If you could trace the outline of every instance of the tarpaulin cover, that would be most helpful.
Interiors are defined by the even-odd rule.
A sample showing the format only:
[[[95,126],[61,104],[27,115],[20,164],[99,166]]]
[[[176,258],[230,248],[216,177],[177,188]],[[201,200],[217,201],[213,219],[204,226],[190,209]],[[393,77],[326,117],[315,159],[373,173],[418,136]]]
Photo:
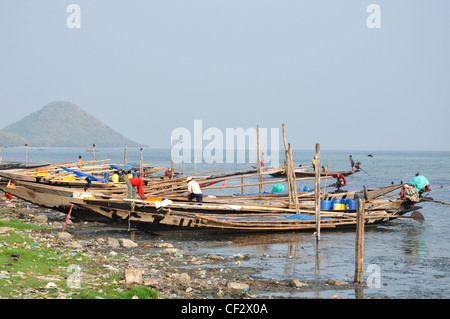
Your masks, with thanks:
[[[118,164],[120,165],[113,164],[108,165],[112,168],[120,170],[136,170],[140,169],[140,164]],[[144,165],[143,168],[151,168],[154,166],[148,165]]]
[[[63,167],[61,168],[66,171],[71,172],[76,175],[83,178],[88,178],[91,180],[99,181],[100,182],[104,183],[108,183],[108,180],[103,178],[98,178],[92,175],[83,173],[70,169]]]

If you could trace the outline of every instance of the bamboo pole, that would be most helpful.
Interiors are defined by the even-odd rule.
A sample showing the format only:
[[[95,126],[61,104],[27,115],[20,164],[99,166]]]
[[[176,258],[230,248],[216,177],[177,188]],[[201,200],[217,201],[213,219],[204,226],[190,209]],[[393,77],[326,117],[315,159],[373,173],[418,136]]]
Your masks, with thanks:
[[[140,169],[139,174],[140,178],[142,178],[144,174],[143,171],[143,148],[140,148],[140,157],[141,155],[140,164]]]
[[[363,283],[363,272],[364,250],[364,233],[365,205],[365,201],[362,199],[358,199],[357,210],[356,232],[355,249],[355,275],[354,282],[358,284]]]
[[[259,125],[257,125],[257,143],[258,161],[258,179],[260,184],[259,187],[259,192],[262,193],[263,191],[262,179],[263,180],[261,173],[261,165],[260,148],[259,131]]]
[[[294,203],[295,208],[297,213],[299,213],[298,195],[297,192],[297,184],[296,179],[294,166],[293,161],[292,151],[290,143],[288,145],[288,150],[289,162],[291,175],[292,191],[293,189],[292,196],[293,196],[292,199]]]
[[[229,185],[219,186],[206,186],[201,189],[216,189],[235,188],[241,188],[241,191],[244,186],[246,187],[251,186],[256,186],[268,184],[272,184],[276,183],[285,182],[284,178],[283,180],[272,180],[261,182],[257,181],[259,182],[244,184]]]
[[[320,241],[320,144],[318,143],[316,144],[315,173],[315,201],[316,223],[316,233],[317,241]]]
[[[89,153],[90,153],[94,160],[95,162],[95,159],[96,161],[95,156],[85,144],[85,147]]]
[[[282,129],[283,139],[285,151],[285,156],[286,160],[284,162],[285,170],[288,186],[289,208],[292,204],[292,188],[291,179],[289,162],[288,157],[288,148],[286,140],[285,126],[284,122],[282,125]]]
[[[180,167],[179,172],[181,176],[182,170],[182,164],[183,148],[183,141],[179,142],[181,143],[180,158]]]
[[[325,184],[323,190],[324,194],[323,192],[323,199],[325,200],[326,195],[326,191],[327,179],[325,179]],[[326,169],[328,173],[329,163],[329,157],[327,161],[327,165]]]
[[[171,134],[171,141],[170,145],[171,151],[171,168],[170,175],[169,175],[171,180],[172,178],[173,180],[173,137]]]
[[[124,144],[124,165],[127,165],[127,146],[128,145]]]

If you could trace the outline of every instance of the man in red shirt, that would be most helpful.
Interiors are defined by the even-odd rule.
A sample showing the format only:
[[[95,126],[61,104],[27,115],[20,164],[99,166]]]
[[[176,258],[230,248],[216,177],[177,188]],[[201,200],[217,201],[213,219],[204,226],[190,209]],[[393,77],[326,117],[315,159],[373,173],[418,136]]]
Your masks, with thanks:
[[[135,199],[136,197],[136,188],[138,193],[142,200],[145,200],[146,198],[143,191],[144,181],[140,178],[130,178],[126,180],[126,181],[128,188],[128,193],[127,198],[130,198]]]

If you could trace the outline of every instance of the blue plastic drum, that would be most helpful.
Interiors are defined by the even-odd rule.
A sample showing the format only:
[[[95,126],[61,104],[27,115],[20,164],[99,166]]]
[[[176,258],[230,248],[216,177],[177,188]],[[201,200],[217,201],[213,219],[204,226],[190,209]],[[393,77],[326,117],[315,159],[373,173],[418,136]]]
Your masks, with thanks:
[[[332,205],[331,201],[327,200],[321,200],[321,210],[325,211],[326,210],[330,210],[332,209]]]

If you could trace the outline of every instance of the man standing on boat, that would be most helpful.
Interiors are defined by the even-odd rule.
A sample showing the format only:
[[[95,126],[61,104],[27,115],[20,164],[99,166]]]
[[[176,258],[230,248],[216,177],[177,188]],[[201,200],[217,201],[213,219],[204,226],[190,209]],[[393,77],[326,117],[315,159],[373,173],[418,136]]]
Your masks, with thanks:
[[[192,180],[192,177],[188,177],[186,180],[188,184],[188,190],[189,194],[188,195],[188,199],[190,202],[193,201],[194,197],[197,201],[197,202],[202,203],[203,196],[199,185],[197,181]]]
[[[351,154],[349,157],[351,165],[352,172],[354,172],[354,168],[355,164],[353,159]]]
[[[78,168],[82,168],[83,167],[83,163],[82,156],[80,155],[77,161],[77,166]]]

